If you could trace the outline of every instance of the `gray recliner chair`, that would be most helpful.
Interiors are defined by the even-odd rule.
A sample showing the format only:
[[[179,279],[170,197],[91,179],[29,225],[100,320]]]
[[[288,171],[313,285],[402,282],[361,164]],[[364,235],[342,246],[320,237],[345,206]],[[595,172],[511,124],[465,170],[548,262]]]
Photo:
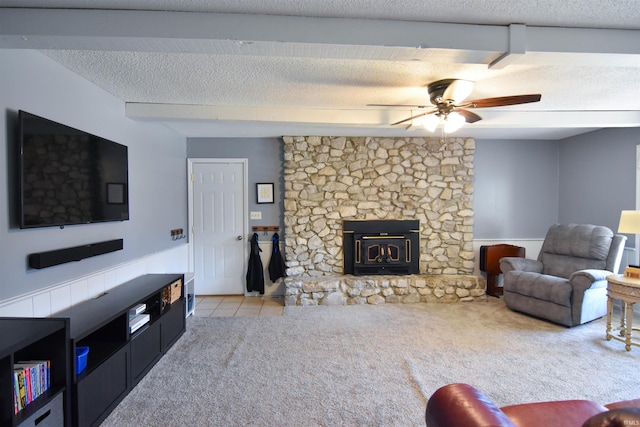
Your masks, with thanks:
[[[591,225],[565,224],[556,224],[549,228],[537,260],[522,258],[505,257],[500,260],[500,267],[503,273],[503,291],[505,304],[510,309],[528,314],[570,327],[582,324],[606,315],[607,309],[607,276],[618,272],[626,239],[626,236],[616,235],[607,227]]]

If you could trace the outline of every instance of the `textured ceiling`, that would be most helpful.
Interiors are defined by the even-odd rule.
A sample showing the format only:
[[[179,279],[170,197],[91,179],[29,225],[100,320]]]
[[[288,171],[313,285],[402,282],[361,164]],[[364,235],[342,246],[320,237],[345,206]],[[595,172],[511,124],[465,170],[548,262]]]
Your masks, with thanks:
[[[141,120],[159,120],[186,136],[269,136],[291,134],[350,135],[405,135],[407,128],[388,124],[419,112],[414,109],[372,107],[368,104],[427,104],[426,84],[442,78],[463,78],[477,82],[469,99],[541,92],[541,103],[475,110],[484,120],[466,126],[455,135],[489,138],[556,139],[603,127],[640,125],[640,9],[638,1],[550,1],[478,0],[438,2],[429,0],[319,1],[277,0],[242,2],[235,0],[211,1],[129,0],[0,0],[0,19],[0,47],[37,49],[126,102],[128,116]],[[414,136],[427,131],[413,131]]]

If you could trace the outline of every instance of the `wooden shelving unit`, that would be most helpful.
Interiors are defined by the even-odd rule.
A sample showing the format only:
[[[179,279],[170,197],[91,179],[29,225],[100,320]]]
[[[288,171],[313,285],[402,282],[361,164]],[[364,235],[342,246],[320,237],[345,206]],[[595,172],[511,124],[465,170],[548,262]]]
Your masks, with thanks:
[[[68,413],[70,379],[69,372],[69,319],[35,318],[0,318],[0,378],[0,425],[5,426],[33,425],[37,424],[45,426],[53,425],[60,426],[70,426],[70,419],[64,415]],[[16,414],[14,403],[14,365],[19,362],[30,360],[50,360],[50,388]]]

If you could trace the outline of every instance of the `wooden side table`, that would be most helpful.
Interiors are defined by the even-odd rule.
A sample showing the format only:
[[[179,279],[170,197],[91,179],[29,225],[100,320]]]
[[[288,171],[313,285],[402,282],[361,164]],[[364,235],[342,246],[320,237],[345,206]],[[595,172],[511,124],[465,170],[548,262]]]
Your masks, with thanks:
[[[630,278],[620,274],[607,276],[608,286],[607,319],[606,340],[614,339],[625,343],[626,352],[631,350],[631,345],[640,346],[640,342],[636,342],[632,341],[632,330],[640,331],[638,328],[633,328],[632,324],[633,320],[633,304],[640,301],[640,279]],[[622,301],[622,311],[620,327],[620,337],[611,334],[612,326],[611,328],[613,304],[614,298]]]
[[[503,287],[496,284],[498,276],[502,274],[500,267],[500,259],[504,257],[519,257],[524,258],[526,255],[526,248],[507,244],[498,244],[489,246],[480,246],[480,270],[486,273],[487,277],[487,287],[486,294],[492,296],[497,297],[503,294]]]

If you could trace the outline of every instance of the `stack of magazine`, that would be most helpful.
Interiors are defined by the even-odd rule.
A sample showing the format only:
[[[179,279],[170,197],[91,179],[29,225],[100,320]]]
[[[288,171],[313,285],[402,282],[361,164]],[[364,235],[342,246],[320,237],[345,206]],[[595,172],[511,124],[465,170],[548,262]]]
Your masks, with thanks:
[[[149,314],[144,312],[146,309],[146,304],[139,304],[129,310],[129,324],[130,334],[132,334],[149,322],[150,318]]]
[[[36,360],[34,361],[21,361],[14,364],[14,406],[16,414],[50,388],[50,360]]]

